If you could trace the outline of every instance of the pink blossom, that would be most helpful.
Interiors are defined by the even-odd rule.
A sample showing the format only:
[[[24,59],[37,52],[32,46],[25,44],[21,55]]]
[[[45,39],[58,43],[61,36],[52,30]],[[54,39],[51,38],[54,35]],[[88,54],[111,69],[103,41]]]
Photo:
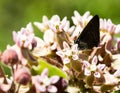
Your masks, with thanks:
[[[20,47],[24,47],[27,48],[32,49],[32,43],[34,39],[34,35],[32,25],[33,24],[29,23],[26,28],[23,28],[18,32],[13,31],[13,39],[16,44]]]
[[[39,75],[32,77],[32,82],[36,89],[37,93],[40,92],[44,92],[45,93],[47,92],[54,93],[52,92],[56,93],[58,90],[56,86],[54,84],[58,82],[60,79],[58,76],[53,76],[49,78],[48,75],[48,69],[44,69],[42,73],[40,74],[42,75]]]
[[[107,73],[104,74],[105,80],[106,82],[104,83],[109,84],[118,84],[118,78],[116,78],[113,74]]]
[[[56,16],[53,16],[49,22],[49,27],[52,31],[57,32],[66,31],[67,32],[69,30],[70,26],[70,24],[68,20],[67,21],[67,17],[64,17],[62,21],[60,21],[60,19],[58,15],[54,15]]]
[[[92,60],[91,64],[87,61],[83,61],[83,65],[86,67],[84,68],[85,70],[84,74],[87,76],[90,76],[92,71],[93,73],[94,71],[94,75],[96,78],[100,78],[100,76],[101,76],[99,71],[101,71],[105,68],[105,64],[99,64],[101,63],[97,64],[98,63],[98,59],[97,56],[94,56]]]
[[[47,16],[43,16],[42,23],[38,22],[34,22],[34,24],[40,31],[44,32],[49,28],[48,25],[49,20],[48,20]]]
[[[78,36],[82,31],[87,24],[90,20],[92,17],[90,14],[90,12],[88,11],[82,16],[76,11],[74,11],[74,16],[72,16],[72,20],[76,27],[75,27],[74,31],[71,36],[71,38],[74,40],[77,36],[78,38]]]
[[[70,47],[67,43],[68,42],[63,42],[63,50],[60,50],[55,53],[62,58],[64,64],[65,64],[69,63],[71,59],[69,58],[72,58],[74,60],[78,60],[79,56],[78,58],[78,53],[77,44],[75,44]]]
[[[111,34],[116,34],[120,33],[120,25],[119,24],[117,25],[113,24],[111,20],[109,18],[108,20],[104,19],[100,19],[100,30],[104,32],[107,32]]]

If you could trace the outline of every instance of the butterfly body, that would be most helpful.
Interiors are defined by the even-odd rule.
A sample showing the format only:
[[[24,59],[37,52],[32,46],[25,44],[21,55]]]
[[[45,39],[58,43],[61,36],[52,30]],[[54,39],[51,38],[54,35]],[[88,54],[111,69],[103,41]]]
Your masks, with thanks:
[[[96,14],[89,22],[85,28],[83,30],[76,40],[74,41],[76,45],[77,44],[78,44],[78,48],[79,50],[86,49],[92,49],[93,47],[97,47],[100,41],[100,37],[99,26],[99,18]]]

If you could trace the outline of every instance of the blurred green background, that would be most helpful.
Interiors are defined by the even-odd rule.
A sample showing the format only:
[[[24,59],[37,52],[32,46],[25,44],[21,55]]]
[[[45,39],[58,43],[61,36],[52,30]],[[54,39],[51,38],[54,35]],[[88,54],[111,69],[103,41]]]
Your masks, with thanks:
[[[25,27],[29,22],[33,22],[37,21],[41,22],[43,15],[47,15],[49,19],[52,15],[58,14],[62,19],[65,16],[67,16],[69,20],[71,20],[71,16],[73,16],[73,11],[76,10],[82,15],[83,14],[87,11],[90,11],[92,15],[98,14],[100,17],[108,19],[108,18],[112,19],[112,22],[116,24],[120,23],[120,0],[0,0],[0,50],[3,51],[6,47],[7,44],[13,44],[12,35],[12,31],[18,31],[22,28],[20,27]],[[35,34],[38,36],[42,36],[42,35],[35,27]]]

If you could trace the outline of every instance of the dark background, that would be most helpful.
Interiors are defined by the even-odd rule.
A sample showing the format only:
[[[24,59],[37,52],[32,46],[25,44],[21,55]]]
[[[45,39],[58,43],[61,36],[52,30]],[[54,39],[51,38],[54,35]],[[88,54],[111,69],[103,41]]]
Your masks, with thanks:
[[[25,27],[29,22],[33,22],[32,23],[36,21],[41,22],[43,15],[45,15],[49,18],[54,15],[57,14],[61,17],[61,20],[66,15],[71,22],[71,16],[73,16],[73,11],[76,10],[82,15],[87,11],[90,11],[92,15],[98,14],[101,18],[106,18],[106,19],[110,18],[111,19],[113,23],[118,24],[120,23],[120,0],[0,0],[0,50],[3,51],[6,47],[7,44],[13,44],[12,35],[12,31],[18,31],[22,28],[20,27]],[[35,27],[35,34],[38,36],[42,36],[42,34]]]

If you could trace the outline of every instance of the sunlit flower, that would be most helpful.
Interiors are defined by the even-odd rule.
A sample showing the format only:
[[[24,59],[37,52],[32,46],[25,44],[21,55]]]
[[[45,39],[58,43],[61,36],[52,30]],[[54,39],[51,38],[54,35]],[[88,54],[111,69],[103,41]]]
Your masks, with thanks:
[[[70,47],[68,44],[69,43],[63,42],[63,48],[64,46],[63,50],[58,51],[55,53],[63,59],[63,63],[66,64],[70,62],[71,58],[73,59],[71,60],[78,60],[79,56],[78,58],[78,51],[77,44],[74,44],[74,45]]]
[[[37,26],[40,30],[44,32],[48,30],[52,30],[54,32],[59,32],[64,31],[70,34],[73,32],[74,28],[74,26],[70,27],[70,23],[67,19],[67,17],[65,17],[61,20],[63,21],[61,21],[59,16],[58,15],[54,15],[54,17],[53,15],[49,21],[48,18],[45,16],[43,16],[43,23],[35,22],[34,21],[35,26]]]
[[[53,15],[49,20],[47,16],[43,16],[42,22],[34,22],[34,24],[39,30],[43,32],[43,38],[36,37],[33,31],[32,23],[29,23],[25,28],[21,28],[21,30],[17,32],[13,31],[13,39],[16,45],[11,46],[7,46],[7,48],[4,52],[0,52],[0,61],[5,63],[7,65],[12,67],[12,75],[9,77],[12,78],[8,81],[9,76],[3,73],[0,73],[0,92],[24,93],[23,91],[30,93],[64,93],[69,92],[73,93],[77,90],[72,89],[80,88],[76,91],[80,93],[83,92],[87,93],[91,92],[95,93],[108,92],[113,92],[120,89],[120,38],[113,35],[120,33],[120,24],[116,25],[112,23],[111,19],[105,20],[107,19],[100,19],[100,42],[98,46],[90,49],[79,50],[78,45],[74,43],[76,38],[77,38],[89,22],[93,16],[92,16],[88,10],[85,14],[81,15],[76,11],[74,11],[74,16],[71,17],[73,22],[72,27],[69,20],[65,17],[61,20],[58,15]],[[53,65],[38,64],[44,60],[39,60],[39,58],[45,59],[45,61]],[[52,70],[52,68],[55,68],[54,74],[55,73],[58,75],[52,75],[48,73],[48,69]],[[65,74],[67,74],[67,78],[65,80],[62,76]],[[34,66],[38,66],[37,70]],[[39,71],[41,72],[38,76]],[[75,87],[71,88],[70,86]],[[44,69],[42,72],[40,71]],[[109,87],[111,88],[109,91]]]
[[[106,33],[105,33],[102,38],[100,44],[100,45],[104,45],[105,43],[105,48],[109,50],[113,49],[113,43],[114,39],[113,38],[110,34]]]
[[[107,32],[111,34],[116,34],[120,33],[120,25],[117,25],[113,24],[111,20],[109,18],[108,20],[104,19],[100,19],[100,30],[104,32]]]
[[[116,28],[114,32],[116,34],[120,33],[120,24],[118,24],[117,26],[116,24]]]
[[[47,55],[51,53],[51,51],[49,47],[50,46],[46,46],[44,41],[40,38],[36,38],[37,42],[37,45],[32,52],[33,55],[38,56],[43,56]]]
[[[44,32],[43,38],[44,44],[45,42],[45,47],[49,48],[48,51],[50,48],[50,51],[60,48],[61,48],[61,44],[62,42],[67,40],[69,37],[65,34],[70,34],[68,35],[72,34],[72,33],[74,30],[74,26],[70,27],[70,23],[67,19],[67,17],[64,17],[61,21],[60,18],[58,15],[54,15],[54,17],[53,15],[49,21],[48,18],[44,16],[43,19],[43,23],[36,22],[34,23],[38,28]],[[60,41],[61,43],[58,42]],[[60,47],[59,45],[60,43]]]
[[[56,15],[52,17],[49,23],[49,27],[55,32],[68,31],[70,27],[70,24],[68,20],[67,21],[67,17],[64,17],[62,21],[60,21],[60,19],[58,15]]]
[[[72,18],[73,22],[75,25],[79,25],[84,28],[85,26],[89,21],[92,17],[90,14],[90,12],[88,11],[82,16],[76,11],[74,11],[74,16]]]
[[[114,74],[106,73],[104,74],[105,80],[106,82],[104,83],[109,84],[118,84],[119,81],[118,78],[115,77]]]
[[[115,71],[114,76],[119,78],[120,77],[120,69],[119,69]],[[119,79],[119,80],[120,80],[120,79]]]
[[[44,56],[50,54],[51,52],[57,48],[57,43],[54,41],[54,37],[52,37],[54,35],[52,34],[54,32],[50,33],[51,31],[46,31],[44,36],[44,40],[42,40],[41,38],[35,37],[37,43],[37,46],[34,48],[34,50],[32,51],[32,54],[34,54],[35,56]],[[50,37],[48,38],[48,37]],[[49,39],[49,38],[51,38]]]
[[[56,93],[58,90],[56,86],[53,84],[55,84],[59,81],[60,77],[57,76],[53,76],[49,78],[48,75],[48,69],[44,69],[44,71],[40,74],[42,75],[39,75],[32,77],[32,82],[36,89],[37,93],[41,92],[44,93],[48,92],[51,93]]]
[[[92,71],[93,73],[94,71],[94,75],[96,78],[100,78],[101,76],[99,71],[101,71],[105,68],[105,64],[97,64],[98,62],[97,56],[94,56],[92,60],[91,64],[87,61],[83,61],[83,63],[85,67],[84,69],[85,69],[84,75],[85,73],[86,76],[90,76]]]
[[[43,16],[42,21],[42,23],[38,22],[34,22],[34,24],[40,31],[44,32],[49,29],[48,24],[49,20],[48,20],[47,16]]]
[[[51,30],[46,30],[44,34],[43,39],[45,43],[45,46],[49,47],[51,50],[55,50],[57,47],[57,43],[55,39],[55,35],[53,31]]]
[[[23,28],[18,32],[13,31],[13,39],[16,44],[20,47],[29,48],[27,49],[32,49],[32,44],[34,40],[34,35],[32,25],[33,24],[29,23],[26,28]]]
[[[71,38],[75,39],[82,31],[87,24],[90,20],[92,17],[90,14],[90,12],[88,11],[82,16],[76,11],[74,11],[74,16],[72,16],[73,23],[74,23],[76,27],[75,28],[74,32],[72,34]]]

